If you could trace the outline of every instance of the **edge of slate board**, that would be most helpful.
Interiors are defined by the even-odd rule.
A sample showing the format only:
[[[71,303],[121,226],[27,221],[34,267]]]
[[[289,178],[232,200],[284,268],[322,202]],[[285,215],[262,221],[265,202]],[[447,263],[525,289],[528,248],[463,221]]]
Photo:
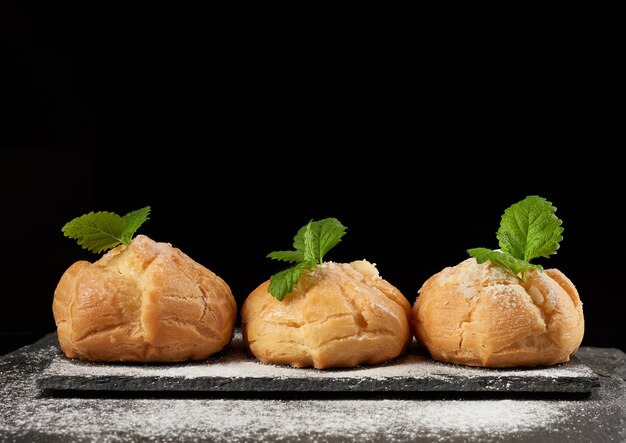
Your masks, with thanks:
[[[587,393],[598,384],[598,376],[587,366],[575,357],[569,362],[550,367],[497,369],[468,367],[437,362],[424,355],[414,345],[409,349],[408,354],[385,364],[349,369],[318,370],[310,368],[300,369],[262,364],[245,353],[239,332],[230,347],[206,361],[168,364],[97,363],[68,360],[59,350],[37,381],[40,389],[64,391],[124,391],[225,392],[460,392],[480,392]]]
[[[350,380],[328,378],[324,379],[298,378],[282,379],[262,377],[253,379],[246,378],[213,377],[205,379],[181,379],[173,377],[119,377],[108,379],[88,377],[68,377],[49,375],[39,379],[37,383],[39,388],[48,390],[127,391],[150,391],[227,392],[370,392],[543,392],[583,393],[588,392],[598,383],[597,377],[568,377],[542,382],[519,377],[497,378],[487,376],[463,380],[411,379],[390,379],[384,380],[365,377]]]

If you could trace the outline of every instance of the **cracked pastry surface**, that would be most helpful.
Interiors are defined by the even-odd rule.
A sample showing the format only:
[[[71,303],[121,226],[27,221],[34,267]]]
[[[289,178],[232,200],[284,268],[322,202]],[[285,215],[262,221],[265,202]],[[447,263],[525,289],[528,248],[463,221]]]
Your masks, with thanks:
[[[520,280],[506,270],[489,262],[478,264],[474,258],[470,258],[453,267],[447,268],[427,280],[421,289],[412,310],[414,332],[419,342],[424,345],[436,360],[475,366],[502,367],[549,365],[567,361],[578,350],[584,334],[584,320],[581,302],[577,290],[570,280],[557,269],[547,269],[543,273],[533,269],[526,272],[525,281]]]
[[[246,346],[263,363],[286,364],[296,367],[314,366],[319,369],[334,367],[351,367],[361,364],[376,364],[393,358],[403,353],[412,337],[409,324],[410,305],[400,291],[379,276],[375,266],[365,261],[357,261],[349,264],[326,262],[309,271],[303,271],[302,276],[292,292],[279,302],[268,293],[269,280],[262,284],[249,295],[242,308],[242,329]]]
[[[166,243],[158,243],[143,235],[137,235],[129,246],[121,245],[108,252],[95,262],[79,261],[70,266],[63,275],[55,291],[53,303],[53,310],[60,346],[67,357],[98,361],[178,361],[203,359],[220,350],[230,342],[236,317],[236,303],[229,287],[222,279],[177,249]]]

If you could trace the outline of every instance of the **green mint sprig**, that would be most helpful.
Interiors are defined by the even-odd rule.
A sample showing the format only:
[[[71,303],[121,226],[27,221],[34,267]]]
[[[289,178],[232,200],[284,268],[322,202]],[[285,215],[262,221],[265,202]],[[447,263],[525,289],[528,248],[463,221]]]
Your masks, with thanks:
[[[340,242],[347,228],[334,218],[327,218],[319,221],[311,221],[300,229],[294,238],[293,246],[295,250],[291,251],[275,251],[268,254],[267,258],[289,262],[296,265],[271,276],[270,283],[268,290],[272,296],[281,301],[290,293],[300,277],[302,269],[311,269],[317,265],[323,263],[323,256]]]
[[[523,200],[506,209],[501,219],[501,223],[496,235],[499,242],[500,251],[483,248],[467,249],[468,254],[476,259],[478,263],[490,261],[508,269],[520,279],[524,281],[525,272],[533,268],[543,270],[542,266],[529,263],[532,259],[540,257],[547,258],[558,250],[563,231],[562,222],[555,214],[556,208],[547,200],[538,196],[528,196]]]
[[[69,238],[76,239],[78,244],[84,248],[94,253],[100,253],[121,244],[129,245],[133,236],[137,230],[144,222],[148,220],[151,208],[149,206],[130,212],[123,216],[110,212],[103,211],[97,212],[91,212],[76,218],[65,224],[62,229],[63,234]]]

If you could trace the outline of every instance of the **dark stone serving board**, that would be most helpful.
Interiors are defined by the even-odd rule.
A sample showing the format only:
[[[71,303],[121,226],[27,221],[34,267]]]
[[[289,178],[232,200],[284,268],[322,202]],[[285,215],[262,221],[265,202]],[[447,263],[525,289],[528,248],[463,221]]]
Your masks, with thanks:
[[[200,441],[231,442],[279,441],[284,442],[344,442],[348,441],[371,442],[385,441],[404,442],[542,442],[626,442],[626,354],[617,349],[582,347],[577,355],[578,359],[598,374],[598,385],[588,393],[503,393],[496,391],[472,393],[445,392],[404,394],[400,393],[308,393],[288,392],[266,393],[242,392],[228,393],[72,391],[40,390],[35,383],[59,352],[56,334],[50,334],[37,342],[0,358],[0,442],[65,442],[86,441],[147,442],[161,441],[194,442]]]
[[[419,353],[412,346],[407,354],[386,364],[348,369],[316,370],[262,364],[246,353],[241,340],[241,334],[237,333],[230,347],[216,356],[201,362],[168,364],[93,363],[67,359],[60,353],[55,355],[51,363],[38,379],[37,384],[39,388],[51,390],[108,391],[186,391],[235,392],[240,391],[273,392],[277,391],[342,392],[350,391],[363,392],[547,392],[580,393],[589,392],[597,383],[597,377],[591,369],[574,357],[570,362],[550,367],[532,368],[498,369],[477,368],[436,362],[427,356]]]

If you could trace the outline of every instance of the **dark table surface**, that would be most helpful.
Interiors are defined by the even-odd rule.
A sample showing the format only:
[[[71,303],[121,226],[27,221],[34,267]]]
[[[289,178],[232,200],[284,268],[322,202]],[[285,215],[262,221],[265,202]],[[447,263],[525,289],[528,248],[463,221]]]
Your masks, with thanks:
[[[579,442],[626,441],[626,354],[616,349],[582,347],[577,356],[599,376],[599,384],[590,395],[569,395],[489,393],[471,395],[462,393],[384,393],[377,397],[354,394],[279,393],[261,394],[244,393],[226,394],[108,393],[86,392],[78,394],[44,392],[37,388],[36,379],[59,351],[55,335],[51,334],[33,344],[0,358],[0,441],[212,441],[496,441]]]

